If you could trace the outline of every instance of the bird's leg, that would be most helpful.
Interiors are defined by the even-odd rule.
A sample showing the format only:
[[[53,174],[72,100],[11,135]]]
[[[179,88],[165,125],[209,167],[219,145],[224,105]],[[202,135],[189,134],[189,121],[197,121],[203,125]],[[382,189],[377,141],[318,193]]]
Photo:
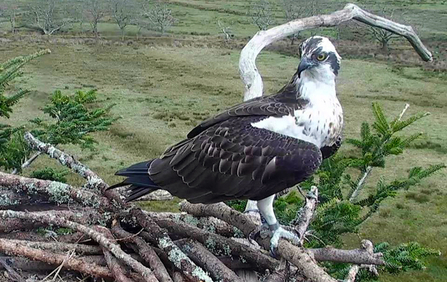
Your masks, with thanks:
[[[269,228],[272,233],[272,237],[270,243],[270,247],[272,255],[276,255],[276,250],[280,238],[285,238],[290,240],[294,243],[298,245],[300,244],[300,237],[293,232],[286,230],[280,226],[277,220],[273,210],[273,202],[275,198],[275,194],[268,197],[259,201],[258,202],[258,208],[261,214],[265,220]]]

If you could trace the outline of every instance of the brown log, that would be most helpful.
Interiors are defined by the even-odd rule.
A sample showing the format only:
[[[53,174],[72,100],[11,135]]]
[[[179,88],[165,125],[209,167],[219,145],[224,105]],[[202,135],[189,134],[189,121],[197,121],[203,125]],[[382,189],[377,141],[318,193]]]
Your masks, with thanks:
[[[96,208],[101,207],[105,209],[111,209],[111,205],[108,199],[100,196],[90,191],[59,182],[55,181],[44,180],[33,178],[29,178],[11,174],[0,172],[0,186],[5,187],[30,194],[41,193],[49,196],[49,200],[58,204],[69,203],[72,199],[85,206],[90,206]]]
[[[168,234],[163,230],[146,214],[142,210],[137,208],[133,208],[130,212],[131,215],[136,218],[137,222],[146,230],[149,235],[150,242],[157,246],[167,254],[170,261],[179,269],[181,269],[184,274],[188,276],[195,281],[202,281],[211,282],[212,280],[204,271],[187,257],[172,241]]]
[[[3,267],[8,273],[9,278],[13,281],[18,282],[25,282],[25,279],[12,268],[9,264],[6,259],[2,258],[0,258],[0,263]]]
[[[107,190],[108,186],[103,179],[99,177],[96,173],[80,162],[76,160],[71,156],[63,152],[52,145],[42,142],[35,137],[30,133],[28,132],[23,136],[30,146],[30,147],[41,152],[45,153],[51,157],[59,161],[62,165],[66,166],[87,180],[88,187],[99,189],[103,195],[112,200],[116,203],[116,210],[124,209],[127,205],[117,191],[113,190]]]
[[[381,265],[385,265],[385,262],[381,253],[372,253],[372,254],[363,248],[350,250],[345,250],[337,249],[330,247],[314,249],[309,249],[309,250],[317,261],[328,261],[344,263],[367,264]]]
[[[219,250],[225,254],[236,257],[240,257],[247,261],[253,268],[262,273],[267,269],[273,270],[278,266],[279,262],[270,256],[264,254],[259,250],[253,249],[252,247],[229,238],[224,237],[195,227],[182,222],[177,222],[167,218],[155,218],[156,223],[161,227],[166,229],[170,232],[185,238],[191,238],[211,248],[215,248],[214,252]]]
[[[320,282],[336,282],[336,280],[327,274],[314,260],[311,254],[305,249],[294,245],[285,240],[281,239],[278,244],[277,253],[282,257],[296,266],[302,274],[311,281]],[[247,236],[256,228],[256,225],[251,221],[249,217],[234,210],[222,203],[208,205],[198,204],[191,204],[184,201],[181,206],[181,210],[196,216],[213,216],[223,220],[237,227]],[[257,242],[266,249],[270,249],[270,238],[259,238],[258,236]]]
[[[157,279],[161,282],[172,282],[171,278],[165,267],[156,253],[150,245],[146,243],[143,239],[137,236],[122,229],[118,221],[114,221],[112,225],[112,231],[114,235],[122,241],[127,242],[134,244],[133,248],[149,266],[152,271]]]
[[[98,246],[92,245],[78,244],[74,244],[58,242],[45,242],[37,241],[17,240],[12,239],[8,241],[15,244],[18,244],[29,247],[39,249],[46,250],[51,252],[60,253],[62,252],[65,253],[69,251],[73,251],[78,254],[87,255],[102,254],[102,249]]]
[[[198,218],[186,213],[160,212],[155,212],[145,211],[149,216],[155,220],[159,218],[161,219],[168,218],[178,222],[179,221],[189,224],[202,229],[228,237],[234,237],[239,235],[240,231],[236,228],[221,220],[214,217],[200,217]]]
[[[194,261],[194,262],[210,273],[214,281],[235,282],[243,282],[243,280],[236,275],[232,270],[227,267],[217,258],[201,244],[196,241],[189,239],[181,239],[174,242]]]
[[[74,210],[70,211],[66,210],[56,210],[32,212],[38,216],[55,217],[59,216],[65,218],[68,220],[76,222],[82,224],[88,224],[92,222],[96,222],[100,221],[105,223],[109,223],[110,219],[105,218],[101,215],[95,210],[87,208],[81,211]],[[0,233],[8,233],[13,231],[24,230],[31,230],[39,228],[39,227],[48,226],[48,223],[40,221],[36,221],[32,219],[22,218],[10,218],[6,217],[4,220],[0,221]]]
[[[112,278],[112,277],[108,269],[104,267],[90,263],[85,263],[82,259],[74,258],[73,257],[69,258],[65,255],[58,254],[29,247],[14,243],[6,239],[0,239],[0,252],[15,256],[23,256],[33,260],[38,260],[53,265],[60,265],[64,262],[63,267],[70,270],[74,270],[82,273],[96,277],[107,278]]]
[[[125,275],[125,271],[122,266],[119,262],[111,253],[107,248],[101,247],[102,251],[103,251],[105,260],[107,265],[115,280],[115,281],[120,282],[133,282]],[[101,226],[95,226],[95,230],[102,233],[107,238],[115,243],[114,240],[113,236],[110,231],[106,228]],[[150,281],[155,282],[159,280],[155,279],[149,279],[146,281]]]
[[[0,211],[0,218],[5,219],[11,218],[15,218],[39,221],[48,224],[52,224],[69,228],[82,232],[90,237],[101,245],[101,246],[106,248],[112,253],[121,261],[125,263],[133,269],[144,277],[150,277],[151,273],[146,271],[149,270],[143,265],[121,250],[119,246],[103,236],[102,234],[84,225],[68,220],[61,216],[55,215],[40,214],[35,212],[26,213],[24,212],[18,212],[9,210]]]

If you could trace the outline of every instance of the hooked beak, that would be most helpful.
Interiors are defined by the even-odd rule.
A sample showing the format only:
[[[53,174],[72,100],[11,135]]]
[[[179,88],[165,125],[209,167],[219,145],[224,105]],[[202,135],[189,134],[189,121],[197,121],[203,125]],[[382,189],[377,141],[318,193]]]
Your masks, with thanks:
[[[300,78],[301,74],[303,71],[312,67],[316,65],[315,64],[312,60],[307,58],[308,57],[302,57],[302,58],[299,65],[297,73],[298,73],[298,77]]]

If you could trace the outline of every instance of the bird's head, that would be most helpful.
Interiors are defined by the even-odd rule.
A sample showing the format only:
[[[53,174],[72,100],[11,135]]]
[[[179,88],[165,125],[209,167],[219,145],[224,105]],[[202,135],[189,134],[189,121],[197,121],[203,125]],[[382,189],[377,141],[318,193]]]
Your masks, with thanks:
[[[328,38],[319,36],[314,36],[309,38],[300,45],[299,52],[301,60],[297,73],[299,78],[306,76],[312,79],[322,81],[333,81],[338,74],[340,67],[340,62],[341,58],[334,46]]]

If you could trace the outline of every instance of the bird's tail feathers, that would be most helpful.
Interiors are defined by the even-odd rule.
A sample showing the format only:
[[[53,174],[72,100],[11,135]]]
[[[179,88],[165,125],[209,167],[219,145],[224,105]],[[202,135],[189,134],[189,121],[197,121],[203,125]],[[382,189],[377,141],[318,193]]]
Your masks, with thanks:
[[[152,192],[161,188],[153,182],[148,173],[148,169],[152,161],[147,161],[145,162],[138,163],[126,168],[121,170],[115,173],[116,175],[128,177],[123,181],[111,186],[107,189],[112,189],[124,186],[131,185],[128,189],[130,192],[126,199],[126,202],[132,201]]]

